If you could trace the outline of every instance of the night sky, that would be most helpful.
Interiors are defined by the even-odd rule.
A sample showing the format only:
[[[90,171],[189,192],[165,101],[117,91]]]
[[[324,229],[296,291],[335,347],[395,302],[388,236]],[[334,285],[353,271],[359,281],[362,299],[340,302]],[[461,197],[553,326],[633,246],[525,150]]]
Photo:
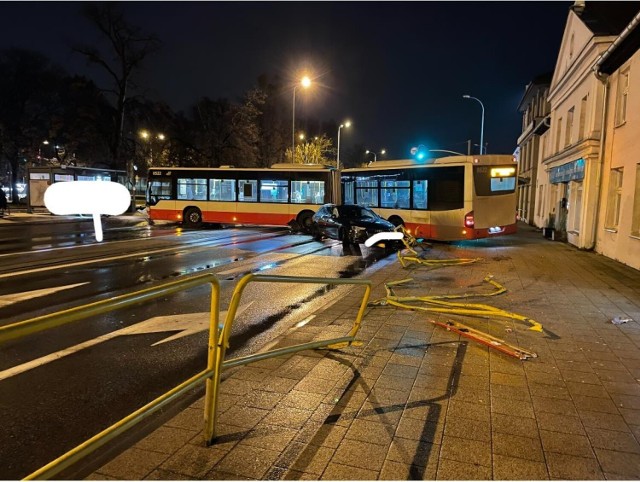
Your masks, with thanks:
[[[306,72],[315,80],[310,90],[296,90],[296,118],[312,117],[339,122],[350,118],[354,126],[341,132],[341,145],[363,144],[374,152],[386,147],[389,158],[407,158],[411,147],[424,143],[428,148],[466,152],[467,139],[479,143],[481,112],[478,102],[461,98],[464,93],[479,98],[486,108],[484,137],[489,153],[513,153],[521,128],[521,115],[516,111],[527,84],[538,75],[554,69],[571,2],[150,2],[121,2],[128,21],[161,38],[163,50],[149,58],[138,82],[148,97],[166,102],[176,110],[186,110],[200,97],[236,99],[253,86],[261,72],[293,81]],[[88,67],[82,57],[71,52],[71,45],[94,42],[100,36],[80,14],[80,2],[1,2],[0,49],[18,47],[40,51],[69,72],[85,75],[104,86],[97,67]]]

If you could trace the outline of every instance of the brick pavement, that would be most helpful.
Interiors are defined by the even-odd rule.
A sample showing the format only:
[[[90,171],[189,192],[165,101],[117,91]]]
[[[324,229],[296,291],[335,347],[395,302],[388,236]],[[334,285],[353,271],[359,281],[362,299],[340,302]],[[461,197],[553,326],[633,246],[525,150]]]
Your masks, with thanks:
[[[454,245],[436,243],[428,255],[433,258],[478,257],[483,260],[471,265],[431,269],[424,267],[403,269],[392,256],[370,277],[375,285],[372,300],[384,296],[383,282],[410,277],[415,281],[396,292],[401,295],[488,293],[492,288],[481,281],[490,272],[509,292],[490,299],[471,300],[518,312],[543,324],[546,333],[532,332],[525,323],[504,319],[487,320],[429,314],[387,306],[369,307],[358,337],[364,345],[340,350],[307,351],[254,363],[233,370],[222,384],[216,445],[204,447],[202,399],[92,474],[88,479],[238,479],[327,479],[331,480],[478,479],[640,479],[640,272],[602,256],[547,239],[525,225],[516,236]],[[277,347],[341,335],[347,332],[357,311],[361,290],[355,289],[334,304],[327,306],[303,327],[292,329],[278,341]],[[538,358],[521,361],[428,323],[426,319],[454,320],[484,331],[538,354]],[[636,320],[618,326],[609,321],[619,314]]]

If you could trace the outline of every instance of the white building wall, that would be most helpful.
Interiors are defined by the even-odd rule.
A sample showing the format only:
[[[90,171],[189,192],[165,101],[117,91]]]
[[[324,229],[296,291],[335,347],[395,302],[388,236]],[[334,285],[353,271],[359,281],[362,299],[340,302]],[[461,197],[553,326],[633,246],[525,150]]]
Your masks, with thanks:
[[[598,57],[615,37],[595,37],[572,10],[569,14],[549,93],[549,100],[551,111],[551,126],[548,132],[536,185],[543,187],[546,211],[541,213],[539,221],[542,226],[554,225],[559,239],[565,239],[579,248],[592,248],[595,244],[595,221],[598,203],[600,130],[602,105],[602,85],[592,73],[591,68]],[[551,174],[556,169],[578,165],[583,163],[584,177],[552,183]],[[567,124],[571,109],[574,122]],[[581,130],[581,118],[585,119]]]
[[[640,50],[608,78],[609,89],[602,175],[602,186],[598,218],[596,251],[606,256],[624,263],[640,270],[640,233],[632,232],[633,218],[640,215],[637,206],[634,213],[635,196],[640,195],[640,189],[637,185],[637,170],[640,163]],[[613,227],[607,224],[607,210],[611,208],[612,200],[610,193],[612,169],[622,169],[622,181],[619,217],[617,226]],[[629,69],[629,84],[626,109],[625,122],[617,126],[616,117],[617,103],[620,99],[619,90],[620,73]]]

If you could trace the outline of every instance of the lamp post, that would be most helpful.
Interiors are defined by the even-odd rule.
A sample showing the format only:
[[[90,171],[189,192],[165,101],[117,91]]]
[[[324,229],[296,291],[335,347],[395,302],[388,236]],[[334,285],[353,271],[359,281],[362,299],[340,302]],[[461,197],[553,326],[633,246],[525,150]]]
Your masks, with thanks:
[[[377,162],[377,156],[375,152],[368,150],[366,150],[365,154],[373,154],[374,156],[374,162]]]
[[[296,90],[299,85],[297,83],[293,89],[293,94],[292,117],[292,162],[294,161],[295,149],[295,112],[296,94]],[[304,76],[300,81],[300,86],[306,89],[311,85],[311,80],[308,76]]]
[[[346,121],[345,123],[340,125],[338,129],[337,140],[337,161],[336,168],[339,169],[340,167],[340,133],[342,128],[346,127],[346,128],[350,127],[351,123],[350,121]]]
[[[481,123],[480,142],[480,152],[481,156],[483,154],[482,150],[483,150],[482,146],[484,145],[483,139],[484,121],[484,106],[482,102],[477,98],[469,95],[463,95],[463,98],[468,99],[472,99],[476,101],[481,105],[482,111]]]
[[[368,150],[366,150],[365,154],[373,154],[374,156],[374,163],[377,162],[377,156],[376,152]],[[385,154],[386,154],[386,150],[384,149],[383,148],[380,152],[380,154],[381,156]]]

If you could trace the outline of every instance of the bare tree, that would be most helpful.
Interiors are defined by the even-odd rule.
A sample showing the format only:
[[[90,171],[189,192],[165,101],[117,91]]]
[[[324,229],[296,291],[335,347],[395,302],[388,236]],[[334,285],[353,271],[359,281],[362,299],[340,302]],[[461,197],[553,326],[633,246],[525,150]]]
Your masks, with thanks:
[[[158,50],[160,46],[160,41],[155,35],[145,34],[139,28],[128,23],[116,2],[107,3],[90,3],[85,6],[83,12],[85,17],[92,22],[107,41],[108,47],[103,51],[94,46],[82,45],[77,46],[73,49],[87,58],[88,62],[99,65],[113,81],[112,87],[104,90],[113,94],[116,98],[116,110],[114,122],[114,133],[110,147],[113,158],[113,167],[128,167],[122,158],[123,134],[123,127],[125,123],[125,114],[129,88],[133,74],[141,65],[148,55]]]

